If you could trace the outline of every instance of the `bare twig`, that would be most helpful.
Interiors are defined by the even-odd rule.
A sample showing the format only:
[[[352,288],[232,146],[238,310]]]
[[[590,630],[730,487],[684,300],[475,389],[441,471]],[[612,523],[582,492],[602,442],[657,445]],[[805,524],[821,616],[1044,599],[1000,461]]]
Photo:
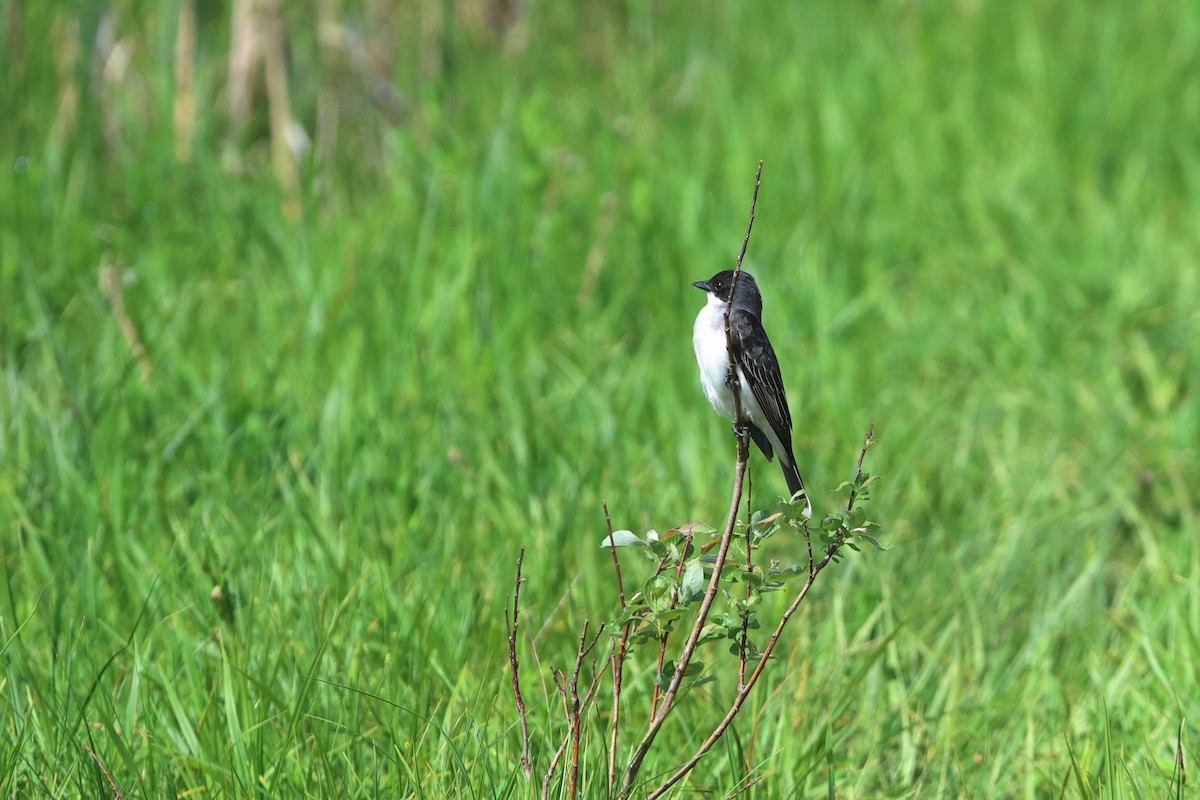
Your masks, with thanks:
[[[871,423],[857,462],[856,469],[856,478],[862,475],[862,466],[867,450],[874,442],[874,430],[873,423]],[[857,487],[853,487],[850,493],[846,511],[853,511],[853,505],[857,497],[858,491]]]
[[[566,677],[564,672],[554,667],[551,667],[551,675],[557,691],[562,701],[564,717],[569,729],[571,715],[569,702],[565,684]]]
[[[549,795],[549,784],[571,739],[570,713],[568,707],[567,695],[560,672],[557,668],[551,667],[550,672],[557,691],[562,699],[564,712],[567,723],[567,731],[562,742],[554,754],[549,767],[543,779],[542,790],[542,799],[546,800]]]
[[[622,625],[622,634],[611,656],[612,696],[612,714],[610,730],[608,775],[608,783],[610,794],[615,787],[616,763],[620,714],[620,701],[625,653],[631,628],[629,622]],[[606,501],[602,502],[612,552],[618,592],[622,614],[626,614],[626,603],[617,551],[613,534],[613,529]]]
[[[730,511],[713,566],[713,573],[697,613],[696,621],[681,654],[657,715],[652,720],[649,728],[635,750],[627,768],[619,798],[628,798],[633,790],[635,781],[643,760],[663,724],[681,684],[684,673],[697,646],[700,634],[709,611],[717,595],[720,575],[727,558],[737,514],[740,505],[746,462],[746,448],[741,444],[738,449],[738,458],[735,470],[733,498]]]
[[[174,54],[175,68],[175,92],[173,114],[176,159],[185,164],[192,160],[192,144],[195,117],[194,72],[197,37],[196,13],[194,0],[185,0],[180,3]]]
[[[606,501],[602,501],[602,506],[604,513],[609,536],[609,543],[613,559],[619,598],[622,609],[625,607],[625,596],[616,545],[610,516]]]
[[[240,135],[248,128],[254,105],[254,70],[261,57],[263,35],[255,0],[234,0],[231,13],[232,19],[228,64],[226,69],[227,79],[225,94],[228,99],[230,125],[236,135]]]
[[[737,259],[731,282],[730,299],[726,306],[724,314],[724,330],[727,344],[728,374],[727,380],[732,392],[734,403],[734,428],[740,439],[745,437],[740,392],[740,383],[733,354],[730,318],[738,280],[754,222],[757,198],[760,185],[763,163],[760,159],[756,174],[754,190],[749,215],[749,219],[741,250]]]
[[[725,716],[706,740],[702,743],[693,756],[664,782],[647,796],[647,800],[655,800],[694,768],[699,761],[723,734],[736,716],[764,669],[787,623],[803,601],[818,575],[831,561],[839,549],[843,540],[839,539],[828,547],[821,561],[811,568],[808,578],[782,616],[761,654],[753,673],[739,691]],[[866,451],[874,441],[873,428],[871,424],[858,459],[856,478],[862,475],[862,465]],[[847,506],[848,511],[852,511],[858,492],[852,489]]]
[[[752,511],[753,507],[752,494],[752,475],[748,468],[747,473],[747,497],[746,510],[747,516],[746,539],[746,567],[748,575],[753,572],[752,548],[753,520]],[[744,686],[748,639],[749,621],[749,613],[744,609],[742,616],[742,628],[739,649],[738,690]],[[752,584],[747,576],[745,596],[748,602],[752,595]]]
[[[1181,717],[1177,731],[1177,744],[1175,756],[1175,762],[1173,772],[1179,776],[1178,783],[1179,790],[1178,794],[1182,794],[1182,789],[1187,785],[1187,778],[1186,767],[1182,742],[1185,720]]]
[[[582,714],[594,697],[596,689],[604,673],[608,668],[607,664],[600,670],[595,669],[596,663],[593,658],[592,665],[594,674],[586,692],[581,700],[578,695],[578,676],[584,660],[598,642],[606,626],[601,625],[590,643],[586,643],[588,623],[585,621],[573,672],[568,683],[565,673],[552,667],[550,671],[553,681],[563,703],[563,708],[568,730],[553,757],[550,765],[543,778],[541,795],[544,800],[549,797],[549,785],[568,746],[572,744],[572,761],[569,774],[569,796],[575,796],[578,774],[578,756]]]
[[[585,620],[581,634],[575,663],[569,685],[570,697],[570,714],[569,725],[572,744],[572,756],[568,776],[568,797],[574,797],[576,792],[579,764],[579,749],[581,733],[581,721],[583,705],[580,700],[578,692],[578,683],[579,673],[585,658],[599,640],[605,626],[601,625],[591,643],[587,643],[588,622]],[[593,669],[594,674],[591,686],[584,697],[590,699],[599,674]]]
[[[287,38],[281,0],[260,0],[258,5],[263,17],[263,31],[265,35],[262,52],[267,97],[272,163],[284,196],[282,208],[284,214],[290,221],[298,219],[301,211],[299,193],[300,174],[295,143],[289,84],[285,51]]]
[[[765,778],[765,775],[759,775],[748,781],[742,787],[731,794],[727,795],[723,800],[731,800],[743,794]]]
[[[665,721],[698,643],[709,612],[717,596],[722,571],[726,561],[741,502],[745,472],[748,459],[748,442],[741,421],[741,408],[739,386],[732,354],[729,316],[732,301],[725,312],[725,329],[734,406],[735,431],[737,435],[737,456],[731,505],[714,564],[709,584],[698,609],[693,627],[680,655],[660,708],[652,718],[651,723],[635,750],[627,767],[619,798],[625,800],[631,795],[641,764]],[[748,225],[741,250],[735,267],[731,289],[731,301],[752,228],[762,168],[761,160],[757,169]]]
[[[559,747],[556,751],[553,757],[549,768],[543,778],[542,791],[541,798],[545,800],[549,797],[549,785],[553,776],[570,740],[570,732],[568,731]]]
[[[122,290],[119,270],[112,266],[102,266],[99,271],[98,283],[101,290],[107,298],[113,315],[137,366],[143,382],[148,382],[153,375],[153,370],[137,330],[127,311]]]
[[[810,532],[807,525],[803,526],[803,532],[807,550],[807,555],[809,574],[813,574],[814,559]]]
[[[527,780],[532,778],[532,769],[529,756],[530,738],[525,706],[520,687],[518,658],[517,653],[517,637],[519,622],[519,595],[521,580],[521,569],[525,550],[523,546],[517,559],[515,585],[512,608],[512,614],[510,619],[507,598],[506,603],[505,616],[513,691],[522,731],[522,746],[521,765]]]
[[[113,793],[115,800],[123,800],[125,796],[120,788],[117,784],[96,753],[89,747],[85,745],[84,748],[88,753],[108,781]]]

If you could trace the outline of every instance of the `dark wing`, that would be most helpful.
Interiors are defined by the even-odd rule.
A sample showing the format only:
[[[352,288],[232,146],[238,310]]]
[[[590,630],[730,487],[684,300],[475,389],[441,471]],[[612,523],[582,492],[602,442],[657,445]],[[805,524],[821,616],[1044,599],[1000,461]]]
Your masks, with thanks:
[[[766,418],[766,422],[776,433],[780,441],[790,450],[792,421],[778,362],[771,344],[758,318],[743,310],[735,309],[730,316],[730,324],[734,360],[742,369],[756,399]]]

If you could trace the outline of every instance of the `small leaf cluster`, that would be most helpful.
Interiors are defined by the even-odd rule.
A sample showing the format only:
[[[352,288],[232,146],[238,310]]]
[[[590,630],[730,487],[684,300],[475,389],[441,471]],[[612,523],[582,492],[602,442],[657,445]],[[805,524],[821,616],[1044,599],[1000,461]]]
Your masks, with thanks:
[[[830,513],[817,525],[805,516],[805,499],[781,500],[777,509],[755,511],[748,522],[738,521],[733,532],[728,556],[715,590],[719,593],[700,632],[698,643],[702,647],[728,642],[728,652],[749,662],[758,659],[760,652],[751,635],[762,628],[758,616],[764,594],[780,590],[793,578],[813,576],[811,538],[814,531],[826,545],[826,551],[837,561],[843,544],[858,552],[857,539],[883,549],[871,533],[880,527],[868,519],[862,503],[868,499],[874,476],[860,474],[838,488],[853,493],[852,511]],[[692,522],[659,533],[653,530],[641,535],[621,529],[605,536],[600,546],[640,552],[656,566],[608,629],[619,637],[628,625],[630,646],[653,644],[661,650],[681,619],[686,630],[694,623],[696,610],[709,588],[721,532],[704,523]],[[780,535],[796,537],[803,545],[798,551],[806,554],[803,562],[785,565],[773,560],[762,564],[754,555],[765,541]],[[672,680],[675,668],[673,660],[662,658],[663,667],[656,679],[662,689]],[[688,666],[685,677],[700,676],[704,663],[694,659]],[[716,679],[709,675],[698,679],[691,687]]]
[[[838,562],[841,558],[843,545],[856,552],[862,552],[857,541],[864,541],[880,551],[889,549],[878,541],[875,533],[880,527],[878,523],[867,518],[864,503],[869,499],[872,485],[877,482],[878,476],[861,471],[854,479],[845,481],[834,490],[838,493],[849,493],[851,499],[846,510],[838,510],[826,515],[821,521],[819,528],[819,538],[825,545],[833,561]]]

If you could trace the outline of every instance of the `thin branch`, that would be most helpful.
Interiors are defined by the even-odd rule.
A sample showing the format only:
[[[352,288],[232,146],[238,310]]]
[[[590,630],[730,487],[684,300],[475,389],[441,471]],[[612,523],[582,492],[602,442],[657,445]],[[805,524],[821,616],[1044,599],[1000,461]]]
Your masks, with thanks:
[[[582,700],[578,696],[578,675],[583,661],[598,642],[605,626],[601,626],[590,643],[585,645],[588,623],[585,621],[575,665],[570,681],[566,684],[566,675],[562,671],[551,667],[550,672],[557,691],[562,699],[564,715],[568,729],[562,742],[554,754],[549,767],[543,778],[541,798],[548,799],[550,782],[569,744],[574,743],[570,779],[570,796],[574,796],[578,772],[578,751],[581,715],[594,697],[596,688],[608,667],[595,671],[595,660],[592,661],[594,675]]]
[[[506,597],[505,616],[513,691],[522,731],[522,746],[521,765],[527,780],[532,778],[532,769],[529,756],[530,738],[525,706],[520,687],[518,658],[516,645],[519,622],[519,595],[521,580],[521,569],[525,550],[523,546],[517,559],[515,585],[511,619],[509,615],[508,601]]]
[[[746,532],[746,568],[748,574],[753,572],[752,548],[753,524],[752,475],[748,468],[747,477],[747,496],[746,511],[747,515]],[[749,625],[749,613],[743,608],[741,636],[739,646],[738,688],[741,689],[744,685]],[[749,578],[747,578],[745,596],[748,602],[752,595],[752,586]]]
[[[731,794],[726,796],[723,800],[732,800],[740,795],[742,795],[758,783],[765,779],[766,775],[759,775],[746,782],[746,784]]]
[[[1172,783],[1175,783],[1174,778],[1178,774],[1178,787],[1177,796],[1182,794],[1183,789],[1187,783],[1187,779],[1186,766],[1184,756],[1184,751],[1182,743],[1185,721],[1181,716],[1177,731],[1177,744],[1172,776]]]
[[[861,476],[863,461],[868,448],[874,443],[874,428],[873,423],[871,423],[857,462],[856,471],[856,479]],[[858,491],[856,487],[851,490],[847,507],[847,512],[852,512],[854,503],[857,497]]]
[[[176,159],[183,165],[192,161],[195,115],[194,79],[197,38],[197,20],[194,0],[186,0],[180,3],[174,52],[175,84],[173,115]]]
[[[808,578],[784,613],[761,654],[755,669],[746,683],[739,691],[727,713],[708,738],[702,743],[693,756],[662,784],[647,796],[647,800],[656,800],[694,768],[699,761],[723,734],[737,714],[765,668],[786,625],[805,598],[819,573],[828,565],[842,545],[844,539],[838,539],[828,547],[823,558],[811,570]],[[871,424],[858,459],[856,477],[861,476],[863,459],[867,450],[874,441],[873,428]],[[852,511],[858,493],[852,489],[848,503],[848,511]]]
[[[549,796],[549,785],[553,776],[570,740],[570,732],[568,731],[559,747],[556,751],[552,759],[549,769],[543,778],[541,800],[546,800]]]
[[[738,424],[741,419],[741,410],[739,386],[733,361],[729,320],[730,302],[725,312],[725,330],[734,405],[734,426],[738,441],[732,500],[708,587],[697,611],[695,622],[681,653],[661,706],[634,752],[627,767],[619,799],[625,800],[631,795],[641,764],[667,717],[697,645],[708,615],[717,595],[722,572],[726,561],[741,502],[744,479],[748,457],[748,439],[743,428]],[[752,228],[762,168],[761,160],[756,175],[748,225],[733,277],[731,289],[731,302]]]
[[[554,684],[563,702],[564,715],[567,721],[567,731],[561,744],[556,751],[552,759],[549,767],[543,779],[542,790],[542,799],[547,800],[549,793],[549,784],[570,741],[571,737],[570,714],[568,708],[567,694],[560,676],[560,671],[551,666],[550,671]]]
[[[102,266],[99,271],[98,283],[101,290],[107,298],[113,315],[129,350],[138,368],[142,383],[148,383],[153,375],[153,371],[137,329],[127,311],[121,284],[120,272],[115,266]]]
[[[571,717],[568,696],[565,686],[565,672],[554,667],[551,667],[551,675],[556,688],[562,701],[564,717],[569,729]]]
[[[632,624],[627,622],[623,625],[620,639],[610,658],[612,682],[612,714],[609,745],[608,785],[610,794],[615,787],[620,713],[620,701],[625,655]],[[626,603],[617,551],[613,534],[613,529],[606,501],[602,501],[602,506],[604,511],[611,547],[622,615],[626,614]]]
[[[601,624],[591,642],[587,643],[588,622],[585,620],[581,634],[575,664],[569,684],[570,698],[570,713],[569,726],[572,745],[572,755],[569,772],[568,789],[568,797],[575,797],[577,785],[579,764],[579,749],[581,733],[581,719],[583,705],[580,700],[578,692],[578,683],[579,673],[586,656],[597,643],[605,627]],[[594,675],[591,686],[585,696],[585,701],[590,698],[599,676],[593,668]]]
[[[727,522],[721,539],[709,584],[698,610],[695,624],[684,647],[662,702],[661,708],[637,747],[627,767],[624,781],[619,798],[629,798],[642,762],[663,724],[681,684],[684,673],[693,655],[708,614],[717,595],[721,572],[726,561],[740,504],[746,463],[744,447],[739,446],[735,471],[733,497]]]
[[[808,569],[810,577],[813,573],[814,559],[812,546],[811,535],[807,524],[802,527],[807,550]]]
[[[120,788],[92,748],[85,745],[84,748],[88,753],[107,780],[114,794],[115,800],[122,800],[125,796]]]
[[[624,609],[626,604],[620,566],[617,551],[618,549],[615,542],[613,529],[606,501],[602,501],[602,507],[604,512],[609,538],[610,549],[612,554],[619,598],[622,610]]]
[[[756,205],[761,179],[763,161],[760,160],[757,170],[748,223],[741,250],[738,256],[732,278],[730,292],[730,300],[725,309],[724,316],[724,329],[727,346],[728,370],[727,382],[731,389],[734,402],[734,429],[740,439],[745,436],[740,395],[740,383],[733,354],[730,318],[738,280],[754,222]]]

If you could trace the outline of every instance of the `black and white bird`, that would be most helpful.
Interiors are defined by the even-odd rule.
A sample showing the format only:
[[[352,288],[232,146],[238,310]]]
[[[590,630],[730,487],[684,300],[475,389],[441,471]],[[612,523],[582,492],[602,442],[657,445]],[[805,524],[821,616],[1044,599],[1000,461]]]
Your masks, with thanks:
[[[751,437],[769,461],[777,454],[791,496],[805,495],[805,517],[811,517],[811,505],[795,460],[792,443],[792,421],[777,357],[761,321],[762,297],[754,278],[747,271],[739,271],[735,285],[733,270],[724,270],[709,279],[692,284],[706,292],[708,301],[694,320],[693,343],[699,367],[701,384],[710,403],[721,416],[735,422],[733,393],[728,382],[730,355],[733,360],[740,385],[739,394],[743,420]],[[733,297],[729,320],[730,332],[727,346],[724,315]]]

